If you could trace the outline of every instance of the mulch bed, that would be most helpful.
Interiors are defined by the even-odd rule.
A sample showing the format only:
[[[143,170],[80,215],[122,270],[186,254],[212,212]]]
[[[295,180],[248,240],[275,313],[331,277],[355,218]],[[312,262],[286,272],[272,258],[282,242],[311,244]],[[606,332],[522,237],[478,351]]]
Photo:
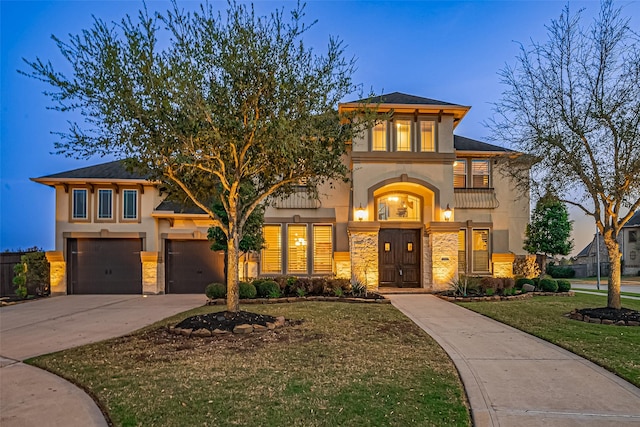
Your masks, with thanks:
[[[618,310],[611,308],[603,307],[601,308],[593,308],[577,309],[572,312],[572,315],[577,314],[582,316],[582,319],[576,318],[579,316],[574,316],[577,320],[590,321],[590,319],[599,319],[603,324],[605,319],[607,324],[611,323],[623,325],[621,322],[629,326],[640,326],[640,311],[622,308]]]
[[[213,331],[217,329],[225,331],[232,331],[237,326],[246,324],[267,326],[267,323],[276,323],[276,318],[272,316],[253,313],[245,311],[240,311],[236,313],[228,312],[220,312],[212,313],[190,317],[177,324],[176,328],[197,330],[202,329]]]

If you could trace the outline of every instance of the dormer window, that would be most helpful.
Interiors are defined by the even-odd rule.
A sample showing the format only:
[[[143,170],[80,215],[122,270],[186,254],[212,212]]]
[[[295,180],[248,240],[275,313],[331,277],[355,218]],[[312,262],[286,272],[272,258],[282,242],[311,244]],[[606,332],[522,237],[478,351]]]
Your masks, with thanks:
[[[383,121],[375,125],[375,126],[372,130],[372,151],[387,151],[387,122]]]

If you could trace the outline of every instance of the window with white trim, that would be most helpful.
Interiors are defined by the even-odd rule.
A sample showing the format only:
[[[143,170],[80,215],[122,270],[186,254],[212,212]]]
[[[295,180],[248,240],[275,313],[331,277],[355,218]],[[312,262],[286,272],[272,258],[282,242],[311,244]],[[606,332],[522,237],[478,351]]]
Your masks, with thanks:
[[[87,189],[72,189],[72,219],[83,219],[83,220],[88,218],[87,203]]]
[[[125,220],[134,220],[138,218],[137,208],[138,194],[138,190],[132,189],[125,189],[122,193],[122,204],[123,208],[122,217]]]
[[[113,190],[109,189],[98,189],[98,219],[113,219]]]

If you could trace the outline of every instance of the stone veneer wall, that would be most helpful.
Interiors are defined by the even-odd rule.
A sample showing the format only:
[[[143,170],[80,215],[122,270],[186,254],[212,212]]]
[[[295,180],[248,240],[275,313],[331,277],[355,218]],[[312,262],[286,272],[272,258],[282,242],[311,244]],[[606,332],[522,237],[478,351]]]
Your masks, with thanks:
[[[351,260],[349,252],[334,252],[335,274],[337,278],[346,279],[351,279]]]
[[[430,237],[425,231],[423,239],[423,246],[422,250],[423,256],[423,262],[422,266],[423,276],[423,282],[422,287],[428,289],[432,289],[432,253],[430,245]]]
[[[432,232],[430,235],[430,243],[432,254],[432,266],[433,276],[432,281],[433,285],[432,290],[437,291],[445,290],[449,288],[451,280],[457,277],[458,259],[458,232]]]
[[[66,262],[64,260],[62,251],[47,251],[45,255],[50,265],[50,290],[52,295],[59,294],[67,294]]]
[[[158,286],[158,252],[143,252],[140,253],[142,265],[142,290],[143,294],[155,294],[159,293]]]
[[[354,279],[366,284],[367,288],[374,290],[378,288],[378,232],[351,231],[349,235],[349,241],[351,257],[351,272]]]
[[[511,253],[492,253],[493,275],[495,277],[514,277],[513,268],[513,264],[515,259],[515,255]]]

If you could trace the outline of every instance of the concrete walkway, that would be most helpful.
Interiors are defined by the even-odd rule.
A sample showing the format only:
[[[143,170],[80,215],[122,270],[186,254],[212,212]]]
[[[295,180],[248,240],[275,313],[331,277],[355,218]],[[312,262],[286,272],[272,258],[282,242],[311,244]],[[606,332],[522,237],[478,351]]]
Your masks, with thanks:
[[[475,427],[489,426],[516,427],[542,426],[546,427],[565,426],[640,426],[640,389],[586,360],[547,342],[431,295],[388,295],[393,304],[435,339],[451,357],[459,372],[469,399]]]
[[[145,297],[138,295],[74,295],[50,298],[0,308],[0,426],[5,427],[39,426],[84,427],[107,425],[103,415],[93,400],[83,391],[71,383],[45,371],[22,363],[25,359],[123,335],[172,315],[205,304],[205,295],[162,295]]]

